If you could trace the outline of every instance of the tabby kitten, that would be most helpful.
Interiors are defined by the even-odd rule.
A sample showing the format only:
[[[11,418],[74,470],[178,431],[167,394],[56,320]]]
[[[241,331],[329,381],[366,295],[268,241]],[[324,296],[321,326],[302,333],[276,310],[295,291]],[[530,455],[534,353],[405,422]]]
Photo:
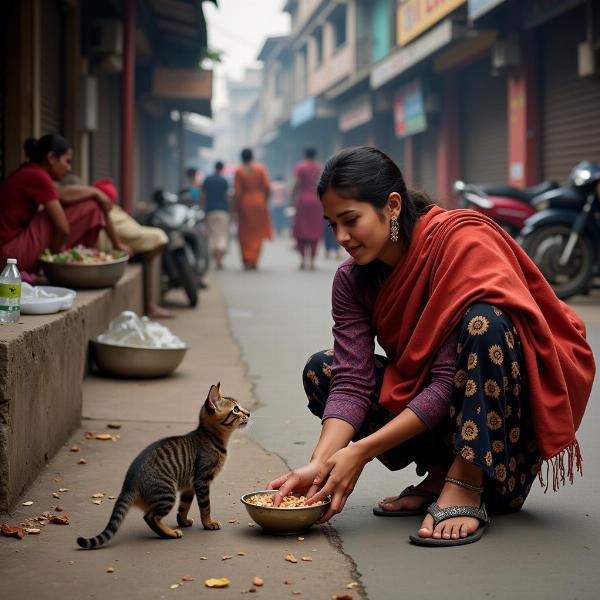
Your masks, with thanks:
[[[211,520],[209,493],[210,483],[223,466],[227,454],[226,446],[232,432],[237,428],[243,427],[248,423],[250,413],[239,405],[236,400],[221,395],[219,383],[212,386],[201,409],[198,428],[186,435],[164,438],[146,447],[134,460],[128,470],[120,495],[116,501],[109,521],[105,529],[95,537],[87,539],[82,537],[77,538],[78,545],[85,549],[92,549],[104,544],[112,538],[122,523],[130,507],[136,504],[144,513],[144,519],[151,529],[161,537],[174,539],[182,537],[181,529],[171,529],[161,521],[172,509],[175,503],[177,490],[181,491],[177,519],[179,527],[190,527],[194,522],[188,515],[195,493],[199,505],[202,523],[205,529],[220,530],[220,522]]]

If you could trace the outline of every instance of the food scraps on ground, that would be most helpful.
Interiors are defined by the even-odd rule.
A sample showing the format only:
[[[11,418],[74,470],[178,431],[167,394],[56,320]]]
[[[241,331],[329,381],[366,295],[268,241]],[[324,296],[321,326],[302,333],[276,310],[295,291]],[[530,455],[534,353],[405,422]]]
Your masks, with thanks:
[[[181,581],[186,582],[195,581],[195,578],[192,576],[186,575],[181,577]]]
[[[8,537],[14,537],[20,540],[24,538],[25,534],[24,529],[18,526],[11,526],[7,524],[0,525],[0,535]]]
[[[97,434],[95,437],[96,440],[105,441],[112,440],[113,438],[112,434],[104,433],[102,434]]]
[[[230,555],[223,555],[222,558],[223,561],[231,559],[233,557]]]
[[[205,586],[211,588],[224,588],[229,586],[230,580],[226,578],[210,578],[205,581]]]
[[[302,561],[309,562],[313,560],[311,556],[302,556],[301,559]]]
[[[353,589],[358,587],[359,585],[359,583],[357,582],[351,582],[345,587],[348,589]]]
[[[238,551],[237,554],[239,556],[244,556],[247,554],[243,551]]]
[[[33,505],[33,501],[29,500],[30,501],[26,501],[22,503],[22,506],[31,506]]]
[[[307,505],[307,498],[304,496],[299,496],[287,495],[283,498],[279,507],[273,507],[273,496],[269,494],[254,494],[247,499],[247,502],[259,507],[274,508],[305,508],[309,506],[317,506],[325,503],[322,501],[318,501],[311,505]]]
[[[107,573],[114,573],[115,571],[116,570],[112,567],[108,567],[106,570]]]
[[[333,595],[331,599],[332,600],[353,600],[353,596],[350,594],[342,594],[340,595]]]
[[[108,423],[107,426],[108,428],[113,429],[119,429],[123,426],[121,424],[117,423]]]
[[[87,460],[82,458],[78,462],[78,464],[83,464],[81,465],[87,464]]]
[[[54,509],[56,512],[60,512],[64,511],[64,507],[61,505],[56,505],[54,508]]]
[[[291,578],[285,578],[284,580],[284,584],[286,585],[290,585],[294,583],[294,580]]]
[[[297,563],[298,561],[294,556],[294,555],[290,553],[285,556],[284,559],[285,560],[291,563]]]
[[[61,493],[68,492],[69,490],[69,488],[59,488],[58,492],[59,491]]]
[[[70,448],[70,452],[79,452],[80,450],[81,449],[77,446],[71,446]]]
[[[69,525],[70,523],[69,517],[66,515],[50,515],[48,521],[53,524],[65,525]]]
[[[253,579],[253,584],[258,587],[260,587],[264,585],[264,581],[262,578],[255,576]]]

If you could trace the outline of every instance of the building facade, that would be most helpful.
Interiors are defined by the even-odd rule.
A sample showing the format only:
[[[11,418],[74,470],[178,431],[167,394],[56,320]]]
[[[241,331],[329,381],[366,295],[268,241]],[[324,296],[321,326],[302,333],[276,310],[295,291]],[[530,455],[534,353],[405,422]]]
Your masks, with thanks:
[[[211,136],[199,133],[197,125],[187,127],[186,113],[211,116],[212,73],[198,67],[208,46],[202,3],[191,0],[22,0],[5,5],[0,27],[0,178],[5,177],[24,160],[23,143],[26,138],[57,132],[71,141],[74,151],[73,170],[87,182],[110,176],[119,186],[125,207],[131,210],[136,202],[147,200],[155,188],[179,189],[185,165],[197,155],[199,147],[212,143]]]
[[[565,182],[572,167],[580,160],[600,161],[600,5],[592,0],[437,0],[288,0],[283,9],[291,14],[290,36],[268,39],[259,56],[264,66],[256,137],[253,141],[272,170],[285,171],[286,177],[305,146],[315,146],[323,159],[343,146],[362,144],[378,146],[400,163],[409,184],[423,189],[449,207],[456,203],[451,186],[455,180],[507,183],[520,187],[532,185],[545,178]]]

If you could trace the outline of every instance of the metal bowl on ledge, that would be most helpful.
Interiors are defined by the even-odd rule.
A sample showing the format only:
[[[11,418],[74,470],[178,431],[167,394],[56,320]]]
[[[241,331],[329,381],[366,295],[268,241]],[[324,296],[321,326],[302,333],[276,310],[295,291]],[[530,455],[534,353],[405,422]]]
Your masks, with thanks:
[[[40,261],[41,266],[49,282],[55,285],[78,289],[90,289],[108,287],[115,285],[119,280],[123,274],[128,263],[129,257],[124,257],[115,259],[110,262],[94,264],[82,264],[60,263],[48,261],[41,258]]]
[[[90,340],[92,358],[98,367],[105,372],[122,377],[131,378],[150,378],[163,377],[171,374],[179,366],[189,348],[150,348],[127,346],[123,346],[101,342],[94,338]]]

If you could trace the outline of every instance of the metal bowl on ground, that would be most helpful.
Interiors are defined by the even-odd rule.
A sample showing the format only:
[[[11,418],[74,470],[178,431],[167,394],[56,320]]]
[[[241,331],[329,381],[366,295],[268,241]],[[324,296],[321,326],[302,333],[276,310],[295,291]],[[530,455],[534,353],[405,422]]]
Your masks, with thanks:
[[[248,498],[255,495],[267,495],[274,496],[277,490],[265,490],[248,493],[241,497],[241,501],[244,505],[250,517],[267,532],[282,535],[290,535],[302,533],[312,526],[327,510],[331,500],[327,499],[321,504],[304,507],[288,508],[284,508],[262,507],[248,502]],[[298,497],[300,494],[290,494]]]
[[[56,285],[79,289],[90,289],[114,286],[119,281],[125,270],[129,259],[126,255],[125,257],[115,259],[110,262],[94,264],[77,264],[52,262],[40,259],[41,266],[49,282]]]
[[[122,346],[101,342],[94,338],[90,341],[92,357],[99,368],[108,373],[123,377],[136,378],[151,378],[167,376],[177,368],[183,359],[188,348],[149,348],[129,346]]]

